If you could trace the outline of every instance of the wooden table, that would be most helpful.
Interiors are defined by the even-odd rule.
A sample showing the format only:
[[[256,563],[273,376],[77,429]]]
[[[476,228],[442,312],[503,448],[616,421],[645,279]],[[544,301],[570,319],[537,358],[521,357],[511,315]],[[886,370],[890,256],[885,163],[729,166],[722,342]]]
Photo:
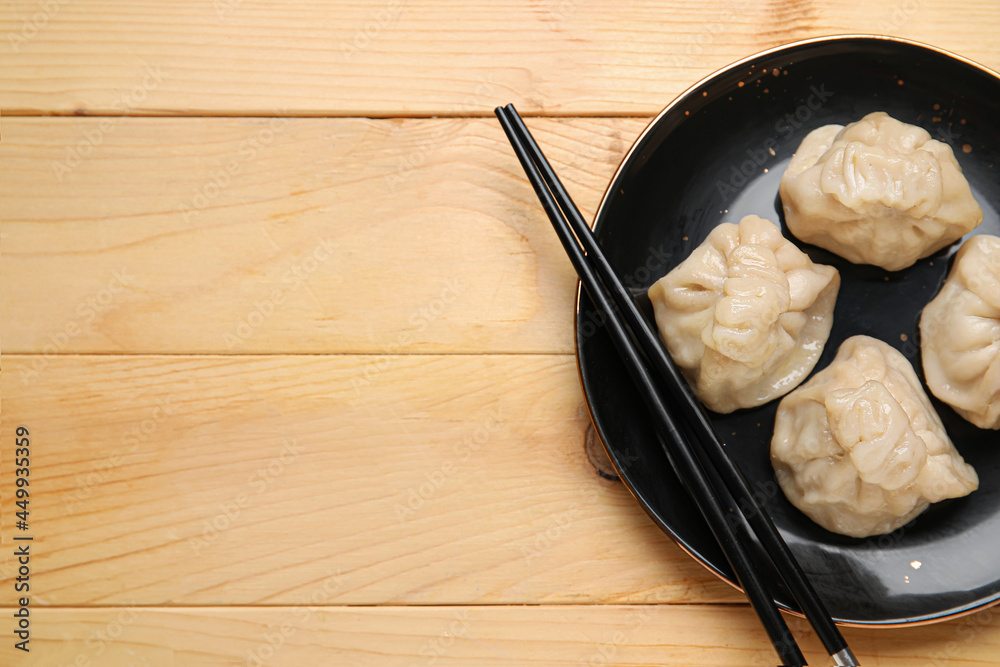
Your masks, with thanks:
[[[575,278],[491,112],[496,104],[515,102],[589,217],[621,157],[652,115],[693,82],[736,59],[798,38],[846,32],[884,32],[926,41],[1000,68],[1000,6],[991,0],[970,0],[959,11],[943,0],[791,1],[612,3],[518,0],[472,5],[455,0],[276,3],[256,0],[10,0],[1,6],[3,368],[0,665],[90,665],[771,665],[776,661],[743,598],[684,554],[650,522],[620,483],[599,478],[584,452],[588,418],[575,367],[572,327]],[[866,665],[1000,665],[1000,614],[994,610],[926,628],[845,631]],[[17,529],[15,427],[30,431],[30,499],[27,531]],[[15,649],[15,616],[28,596],[31,653]],[[17,592],[17,548],[30,544],[30,593]],[[790,620],[813,664],[825,664],[819,645],[802,621]]]

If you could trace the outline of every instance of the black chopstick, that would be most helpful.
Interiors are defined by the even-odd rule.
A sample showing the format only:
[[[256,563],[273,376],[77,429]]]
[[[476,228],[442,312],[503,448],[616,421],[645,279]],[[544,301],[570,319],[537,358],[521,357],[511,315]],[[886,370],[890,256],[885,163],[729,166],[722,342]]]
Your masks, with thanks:
[[[663,380],[672,398],[683,406],[682,413],[688,417],[687,423],[702,446],[698,451],[708,457],[707,465],[713,466],[742,508],[745,517],[826,648],[838,666],[857,665],[856,661],[842,636],[790,550],[715,431],[705,411],[667,353],[646,319],[639,312],[630,296],[615,274],[597,244],[590,229],[512,105],[507,105],[506,112],[532,160],[540,170],[543,178],[569,222],[573,232],[582,245],[589,261],[608,290],[643,351]]]
[[[857,665],[855,658],[785,543],[715,432],[704,410],[697,400],[604,257],[585,222],[512,105],[504,109],[498,108],[496,112],[523,166],[592,299],[611,322],[617,312],[676,401],[687,409],[683,411],[689,418],[687,425],[703,447],[691,447],[681,436],[671,416],[664,406],[665,420],[657,416],[658,425],[681,454],[680,458],[689,475],[705,477],[702,466],[715,468],[729,493],[736,499],[745,517],[837,665]],[[775,610],[780,626],[770,627],[767,618],[760,616],[783,660],[802,659],[798,649],[783,651],[792,635],[782,635],[788,629]],[[752,588],[756,574],[753,570],[741,577],[733,557],[740,561],[740,554],[726,552],[753,604]],[[656,397],[656,386],[643,378],[642,359],[631,350],[632,355],[622,351],[623,357],[634,356],[641,371],[633,376],[642,389]],[[724,540],[732,542],[745,559],[745,552],[730,524],[728,534],[716,535],[725,550]],[[621,337],[613,331],[617,347],[630,347],[628,333]],[[709,504],[722,505],[709,486]],[[615,307],[611,307],[601,284],[610,292]],[[774,608],[773,600],[768,596],[763,606]],[[620,323],[616,321],[610,329],[621,329]],[[689,484],[691,493],[702,494]],[[692,457],[693,467],[683,462]],[[549,189],[555,193],[558,204],[553,199]],[[585,258],[578,243],[587,251]],[[753,539],[742,533],[743,540]],[[759,616],[762,609],[755,603]],[[563,215],[569,219],[570,230]],[[651,405],[654,415],[659,411]]]
[[[691,494],[735,572],[783,664],[789,667],[800,667],[806,665],[804,658],[785,622],[726,516],[726,510],[714,491],[706,473],[678,429],[655,387],[654,380],[620,320],[616,309],[593,270],[526,150],[505,109],[497,108],[496,113],[518,157],[588,293],[606,319],[608,328],[619,352],[650,410],[661,436],[659,440],[671,464]]]

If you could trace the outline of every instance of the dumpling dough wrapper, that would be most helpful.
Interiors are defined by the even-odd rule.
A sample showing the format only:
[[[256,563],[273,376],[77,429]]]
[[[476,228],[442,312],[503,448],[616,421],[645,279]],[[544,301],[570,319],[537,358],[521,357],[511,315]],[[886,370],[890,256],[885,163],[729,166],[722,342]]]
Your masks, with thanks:
[[[933,394],[973,424],[983,429],[1000,429],[1000,238],[989,235],[978,235],[967,240],[957,253],[949,275],[938,295],[923,309],[920,322],[922,361],[928,387]]]
[[[785,238],[775,223],[751,214],[737,224],[725,223],[716,227],[691,255],[648,289],[659,331],[672,358],[684,374],[699,399],[710,409],[722,413],[761,405],[790,391],[807,377],[818,360],[831,330],[834,306],[841,281],[836,268],[816,263]]]
[[[983,211],[977,203],[950,146],[931,137],[927,130],[895,120],[884,112],[875,112],[848,126],[828,125],[810,132],[798,148],[780,181],[779,189],[787,227],[799,239],[831,251],[854,263],[876,265],[891,271],[901,270],[959,239],[983,222]]]
[[[955,448],[907,358],[884,342],[865,336],[855,336],[844,341],[832,363],[779,402],[771,446],[771,458],[778,482],[791,503],[826,530],[857,538],[888,533],[908,523],[934,502],[964,496],[978,488],[978,475]]]

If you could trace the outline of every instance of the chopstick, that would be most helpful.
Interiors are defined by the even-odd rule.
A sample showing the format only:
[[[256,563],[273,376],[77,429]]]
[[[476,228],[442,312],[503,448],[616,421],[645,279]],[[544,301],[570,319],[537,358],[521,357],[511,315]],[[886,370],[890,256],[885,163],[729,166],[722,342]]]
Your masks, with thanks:
[[[609,291],[626,324],[666,385],[673,400],[680,402],[691,429],[702,446],[697,452],[708,457],[706,467],[713,466],[742,508],[750,508],[743,513],[770,558],[838,666],[858,664],[815,591],[735,462],[718,436],[703,407],[697,399],[647,321],[639,312],[634,302],[600,250],[591,231],[513,106],[509,104],[505,111],[518,134],[525,144],[529,155],[540,170],[545,183],[552,191],[599,277]]]
[[[856,660],[797,562],[711,425],[708,416],[602,254],[590,230],[512,105],[495,111],[523,167],[593,302],[607,319],[609,331],[655,420],[665,453],[702,512],[740,581],[782,661],[788,665],[805,665],[805,660],[748,556],[744,542],[751,540],[743,523],[728,521],[720,489],[714,489],[705,469],[713,468],[737,505],[824,644],[837,666],[857,666]],[[650,362],[674,400],[680,403],[688,419],[686,424],[702,447],[690,445],[657,392],[657,384],[643,362]]]
[[[614,342],[651,413],[660,435],[659,442],[672,466],[691,494],[735,572],[783,664],[789,667],[801,667],[807,664],[795,641],[732,526],[727,520],[725,509],[697,458],[678,428],[655,387],[654,380],[619,317],[610,297],[605,291],[536,168],[511,120],[513,108],[497,110],[497,115],[518,157],[588,293],[605,318]]]

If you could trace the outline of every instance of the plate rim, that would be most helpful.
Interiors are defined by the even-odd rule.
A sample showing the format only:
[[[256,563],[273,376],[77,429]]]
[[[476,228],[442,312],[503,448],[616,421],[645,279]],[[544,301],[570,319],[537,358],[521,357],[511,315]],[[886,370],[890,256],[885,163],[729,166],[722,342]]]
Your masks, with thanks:
[[[845,33],[797,40],[766,49],[742,58],[712,72],[686,88],[650,120],[621,159],[602,196],[589,227],[594,231],[616,183],[634,154],[659,122],[675,107],[693,97],[706,85],[719,76],[771,55],[818,44],[867,40],[881,41],[915,47],[939,54],[979,70],[1000,82],[1000,72],[959,54],[924,42],[896,36],[862,33]],[[694,560],[719,579],[743,594],[745,592],[738,582],[730,579],[713,564],[701,556],[668,526],[661,521],[640,498],[620,469],[595,416],[590,396],[586,389],[581,357],[579,329],[582,297],[582,283],[578,279],[573,320],[574,347],[577,372],[583,391],[585,404],[593,429],[618,477],[635,501],[653,522],[679,547]],[[865,621],[833,619],[838,626],[861,628],[901,628],[928,625],[968,616],[1000,604],[1000,591],[993,596],[928,617],[901,621]],[[802,612],[780,601],[774,600],[780,609],[796,617],[806,618]]]

